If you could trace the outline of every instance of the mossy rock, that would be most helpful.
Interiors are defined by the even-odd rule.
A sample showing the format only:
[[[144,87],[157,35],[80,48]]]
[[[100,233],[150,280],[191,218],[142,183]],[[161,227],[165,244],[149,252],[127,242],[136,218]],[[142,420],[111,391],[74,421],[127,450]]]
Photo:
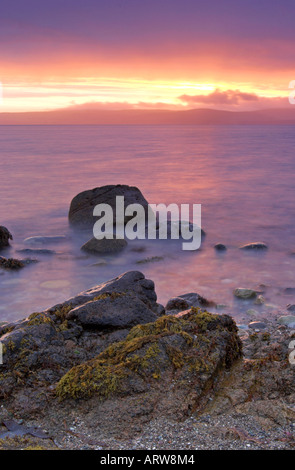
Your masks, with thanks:
[[[56,393],[60,400],[71,399],[89,399],[94,396],[104,401],[115,396],[128,398],[139,393],[162,394],[161,402],[166,395],[168,383],[176,398],[180,391],[186,401],[196,400],[213,382],[222,369],[230,366],[241,354],[241,343],[237,333],[236,325],[231,318],[225,315],[216,315],[193,308],[181,316],[163,316],[151,323],[135,326],[130,332],[125,340],[111,345],[95,358],[72,368],[59,382],[56,388]],[[170,381],[174,383],[173,388]]]

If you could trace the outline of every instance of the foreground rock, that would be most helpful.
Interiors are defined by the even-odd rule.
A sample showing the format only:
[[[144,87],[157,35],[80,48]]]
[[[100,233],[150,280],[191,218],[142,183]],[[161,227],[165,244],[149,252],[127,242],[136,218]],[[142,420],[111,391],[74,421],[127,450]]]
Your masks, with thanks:
[[[75,196],[71,202],[68,216],[71,225],[83,228],[93,228],[96,219],[93,215],[93,209],[98,204],[109,204],[113,210],[114,216],[114,220],[116,223],[116,196],[124,196],[124,202],[125,206],[136,203],[137,204],[141,204],[147,215],[148,207],[148,203],[138,188],[125,185],[108,185],[84,191]],[[125,216],[124,223],[127,223],[130,218]]]
[[[3,248],[8,247],[9,245],[9,240],[13,240],[13,238],[11,234],[7,228],[3,226],[0,226],[0,249]]]

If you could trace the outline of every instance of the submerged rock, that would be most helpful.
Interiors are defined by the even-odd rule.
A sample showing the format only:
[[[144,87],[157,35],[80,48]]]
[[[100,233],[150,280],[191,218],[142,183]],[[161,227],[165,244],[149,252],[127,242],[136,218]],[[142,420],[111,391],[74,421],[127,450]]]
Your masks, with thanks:
[[[13,240],[12,234],[9,231],[6,227],[2,226],[0,226],[0,249],[5,247],[9,246],[9,240]]]
[[[101,204],[109,204],[113,210],[114,218],[114,222],[116,222],[116,196],[124,196],[124,202],[125,206],[132,204],[140,204],[145,210],[147,215],[148,207],[148,203],[138,188],[125,185],[107,185],[105,186],[99,187],[89,190],[84,191],[75,196],[71,202],[68,216],[71,225],[83,228],[93,228],[96,219],[93,215],[93,210],[96,205]],[[124,221],[125,225],[132,217],[126,216]]]
[[[33,249],[29,248],[26,248],[24,249],[17,250],[17,252],[27,254],[34,254],[47,255],[51,255],[57,253],[53,250],[41,248],[37,248]]]
[[[226,251],[227,249],[227,248],[224,244],[220,243],[217,243],[214,247],[216,251]]]
[[[25,244],[31,244],[36,245],[34,244],[40,245],[38,244],[55,243],[63,242],[67,240],[67,237],[62,235],[58,235],[56,236],[34,236],[26,238],[24,241]]]
[[[249,243],[244,245],[240,247],[240,249],[247,250],[264,250],[268,248],[268,246],[263,242],[252,242],[254,243]]]
[[[165,260],[163,256],[150,256],[152,257],[148,257],[141,260],[136,261],[136,264],[143,264],[153,262],[157,262]]]
[[[7,269],[15,270],[23,268],[25,266],[25,262],[23,260],[19,260],[17,259],[0,257],[0,268]]]
[[[257,294],[258,293],[254,290],[246,288],[236,288],[234,291],[234,296],[241,299],[245,299],[244,300],[256,298]]]
[[[123,250],[127,245],[126,240],[122,239],[103,239],[99,240],[93,237],[92,239],[85,243],[81,248],[81,250],[89,253],[96,254],[108,254],[117,253]]]

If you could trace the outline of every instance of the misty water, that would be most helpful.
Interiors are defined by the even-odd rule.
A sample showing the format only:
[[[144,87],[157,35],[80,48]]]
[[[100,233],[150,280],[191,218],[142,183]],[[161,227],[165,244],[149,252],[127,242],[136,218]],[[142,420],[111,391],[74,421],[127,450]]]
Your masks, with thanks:
[[[0,225],[6,226],[14,236],[11,248],[2,250],[0,256],[19,258],[26,257],[17,250],[32,247],[24,244],[24,239],[31,236],[66,235],[66,241],[41,246],[56,251],[54,255],[29,255],[40,261],[17,271],[0,270],[0,321],[20,319],[35,311],[43,310],[80,292],[129,270],[139,270],[155,282],[159,302],[165,305],[170,297],[190,292],[196,292],[220,304],[226,304],[219,310],[231,314],[240,322],[251,321],[246,309],[255,308],[258,319],[285,312],[287,303],[295,303],[295,297],[286,293],[285,288],[295,287],[295,183],[295,135],[293,126],[0,126]],[[180,241],[151,243],[139,240],[129,244],[123,252],[114,256],[91,256],[81,251],[80,246],[90,238],[72,231],[68,223],[68,210],[72,198],[80,191],[108,184],[126,184],[138,187],[150,203],[202,204],[202,228],[207,232],[199,251],[183,252]],[[261,290],[266,300],[266,305],[254,306],[252,301],[239,301],[234,299],[233,290],[238,287],[247,287]],[[263,241],[269,246],[267,251],[251,253],[238,249],[244,243]],[[227,246],[226,252],[218,252],[213,248],[219,241]],[[153,256],[164,257],[153,262],[137,263]]]

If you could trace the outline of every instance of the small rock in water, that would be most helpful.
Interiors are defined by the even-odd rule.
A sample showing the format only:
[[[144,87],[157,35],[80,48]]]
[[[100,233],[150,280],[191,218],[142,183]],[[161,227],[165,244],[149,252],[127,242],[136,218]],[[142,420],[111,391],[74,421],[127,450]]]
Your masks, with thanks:
[[[0,226],[0,248],[9,246],[9,240],[13,240],[12,234],[9,231],[6,227],[2,226]]]
[[[265,303],[265,299],[262,295],[258,295],[257,298],[256,298],[254,303],[257,305],[261,305]]]
[[[19,260],[11,258],[8,259],[3,257],[0,257],[0,267],[6,269],[12,269],[12,270],[24,268],[25,264],[22,260]]]
[[[248,324],[248,327],[252,329],[256,329],[261,330],[259,329],[264,329],[266,328],[266,324],[264,322],[258,321],[253,321]]]
[[[126,240],[122,239],[106,239],[106,238],[99,240],[95,238],[92,238],[92,239],[85,243],[80,249],[89,253],[95,254],[110,253],[110,254],[119,252],[123,250],[127,245],[127,244]]]
[[[67,240],[67,237],[62,235],[58,236],[34,236],[26,238],[24,241],[25,244],[38,244],[55,243],[62,242]]]
[[[258,315],[258,312],[254,309],[249,309],[245,312],[249,315],[254,316]]]
[[[161,256],[153,256],[151,257],[150,257],[140,260],[135,263],[139,264],[142,264],[152,262],[162,261],[165,258]]]
[[[295,287],[288,287],[284,289],[284,292],[289,295],[295,294]]]
[[[224,244],[220,243],[218,243],[213,247],[218,251],[226,251],[227,249],[227,248]]]
[[[240,249],[247,250],[264,250],[268,248],[268,247],[265,243],[261,242],[255,242],[253,243],[249,243],[244,245],[240,247]]]
[[[40,254],[42,255],[53,254],[57,253],[54,251],[49,249],[37,248],[34,249],[26,248],[25,249],[17,250],[19,253],[30,254]]]
[[[252,299],[256,297],[257,296],[257,292],[254,290],[246,288],[236,288],[234,292],[235,297],[242,299]]]

